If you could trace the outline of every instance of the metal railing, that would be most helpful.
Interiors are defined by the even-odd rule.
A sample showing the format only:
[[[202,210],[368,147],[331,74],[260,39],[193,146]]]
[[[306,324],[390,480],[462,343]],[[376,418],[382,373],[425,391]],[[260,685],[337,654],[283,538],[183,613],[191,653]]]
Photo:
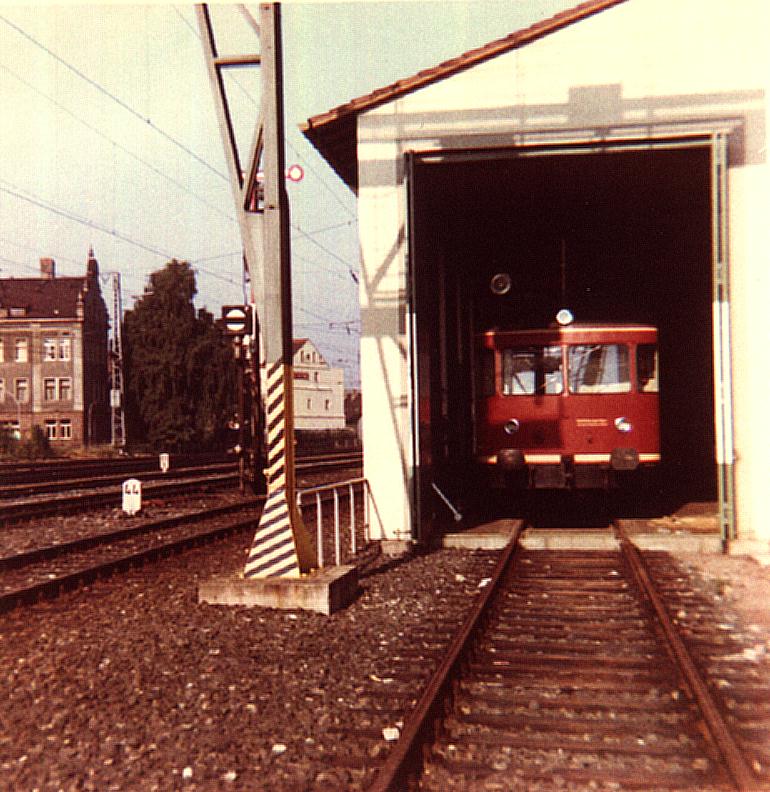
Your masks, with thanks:
[[[349,513],[350,553],[352,557],[357,553],[356,490],[359,489],[359,497],[362,501],[363,537],[365,542],[370,542],[370,505],[371,493],[367,478],[358,478],[296,491],[297,509],[302,513],[303,500],[313,498],[316,514],[316,538],[319,569],[324,567],[324,530],[323,526],[324,504],[332,503],[334,526],[334,549],[335,565],[341,565],[342,536],[340,512],[341,493],[346,493],[341,496],[347,499]],[[327,496],[331,492],[331,499]]]

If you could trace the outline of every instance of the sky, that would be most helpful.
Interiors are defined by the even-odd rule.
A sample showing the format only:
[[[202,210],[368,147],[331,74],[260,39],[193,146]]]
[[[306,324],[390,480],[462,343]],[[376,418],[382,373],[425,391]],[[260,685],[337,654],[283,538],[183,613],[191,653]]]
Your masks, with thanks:
[[[149,275],[173,258],[189,261],[196,272],[197,304],[219,316],[221,305],[243,303],[241,245],[226,166],[193,5],[189,4],[0,5],[0,157],[0,277],[36,277],[41,257],[54,257],[59,276],[83,275],[90,246],[99,262],[105,294],[109,298],[108,272],[120,272],[124,309],[143,293]],[[344,368],[347,388],[359,387],[358,245],[355,197],[300,133],[299,124],[314,115],[577,4],[577,0],[441,0],[434,2],[291,2],[282,4],[287,165],[301,164],[305,178],[287,184],[291,214],[294,337],[310,337],[332,366]],[[211,5],[221,53],[259,51],[259,43],[234,4]],[[228,87],[240,139],[250,141],[259,104],[259,73],[240,70]]]

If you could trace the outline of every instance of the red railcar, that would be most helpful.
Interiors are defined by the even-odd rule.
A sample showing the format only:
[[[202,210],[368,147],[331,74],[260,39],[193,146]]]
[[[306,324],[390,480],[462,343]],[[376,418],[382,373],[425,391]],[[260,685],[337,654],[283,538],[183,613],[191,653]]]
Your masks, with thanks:
[[[476,454],[493,486],[535,488],[605,488],[617,483],[619,472],[637,471],[660,462],[657,328],[651,326],[626,324],[577,324],[536,330],[488,331],[479,336],[480,373],[476,402]]]

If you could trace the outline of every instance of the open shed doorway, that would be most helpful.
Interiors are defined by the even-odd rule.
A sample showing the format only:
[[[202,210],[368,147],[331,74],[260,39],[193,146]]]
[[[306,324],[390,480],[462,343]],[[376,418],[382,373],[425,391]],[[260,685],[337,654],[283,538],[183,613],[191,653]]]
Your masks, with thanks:
[[[509,149],[438,152],[408,156],[410,272],[415,422],[415,524],[425,528],[452,515],[435,488],[460,510],[477,493],[469,492],[474,452],[473,409],[474,333],[491,328],[533,328],[549,325],[560,307],[569,307],[578,321],[644,322],[658,326],[661,356],[661,462],[654,486],[655,499],[629,492],[629,504],[641,513],[670,513],[687,502],[718,500],[714,399],[714,339],[712,323],[714,222],[712,147],[707,139],[687,145],[591,148],[566,150]],[[489,289],[490,278],[501,271],[510,274],[513,286],[505,296],[495,296]]]

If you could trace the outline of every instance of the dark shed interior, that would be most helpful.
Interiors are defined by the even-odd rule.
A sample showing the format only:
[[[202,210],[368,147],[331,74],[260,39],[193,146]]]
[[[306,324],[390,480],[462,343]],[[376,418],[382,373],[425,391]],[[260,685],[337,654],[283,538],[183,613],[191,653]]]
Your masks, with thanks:
[[[696,145],[686,147],[589,150],[567,153],[506,150],[413,158],[410,174],[410,258],[418,343],[417,377],[423,498],[427,481],[437,482],[442,491],[462,501],[473,450],[472,370],[474,363],[472,333],[491,328],[532,328],[549,325],[560,307],[569,307],[578,321],[645,322],[659,327],[661,358],[661,431],[662,461],[655,487],[659,501],[654,508],[665,512],[689,501],[716,500],[712,318],[712,225],[710,148]],[[490,293],[490,278],[501,271],[510,274],[513,288],[502,297]],[[650,506],[639,497],[639,510]]]

